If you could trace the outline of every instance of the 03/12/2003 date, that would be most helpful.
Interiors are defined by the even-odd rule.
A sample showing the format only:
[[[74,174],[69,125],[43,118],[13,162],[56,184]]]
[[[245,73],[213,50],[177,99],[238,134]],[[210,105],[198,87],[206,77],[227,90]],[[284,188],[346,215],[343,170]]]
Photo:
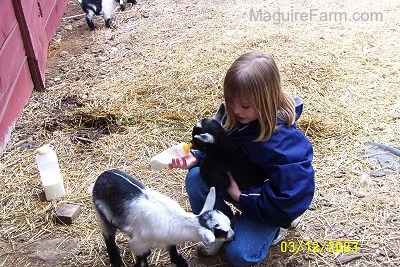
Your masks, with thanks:
[[[283,253],[297,253],[301,252],[316,253],[343,253],[358,252],[359,248],[359,241],[349,241],[329,240],[319,241],[321,242],[314,241],[310,241],[298,240],[296,241],[282,241],[280,244],[280,251]]]

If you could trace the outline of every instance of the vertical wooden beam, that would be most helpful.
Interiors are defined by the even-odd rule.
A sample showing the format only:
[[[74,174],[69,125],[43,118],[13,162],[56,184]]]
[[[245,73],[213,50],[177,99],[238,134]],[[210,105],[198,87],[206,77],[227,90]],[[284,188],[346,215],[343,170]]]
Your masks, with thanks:
[[[21,0],[12,0],[13,5],[15,13],[19,26],[23,41],[29,67],[34,86],[35,90],[40,91],[44,91],[45,89],[44,82],[41,76],[39,65],[34,50],[32,43],[31,37],[27,23],[24,14],[21,2]]]

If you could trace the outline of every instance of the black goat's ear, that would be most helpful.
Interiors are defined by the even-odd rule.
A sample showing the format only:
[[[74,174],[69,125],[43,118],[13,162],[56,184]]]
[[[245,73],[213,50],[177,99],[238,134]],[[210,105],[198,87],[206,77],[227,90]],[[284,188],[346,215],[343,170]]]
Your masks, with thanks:
[[[204,134],[195,135],[193,138],[198,140],[204,143],[213,144],[216,142],[216,141],[213,135],[212,135],[208,133],[204,133]]]

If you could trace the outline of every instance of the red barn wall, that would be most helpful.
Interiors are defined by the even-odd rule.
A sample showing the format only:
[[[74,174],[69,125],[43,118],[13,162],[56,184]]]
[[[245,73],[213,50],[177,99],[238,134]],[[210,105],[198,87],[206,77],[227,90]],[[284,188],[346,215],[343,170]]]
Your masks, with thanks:
[[[59,24],[68,2],[68,0],[1,0],[0,9],[0,118],[0,154],[1,154],[10,138],[15,123],[21,114],[25,105],[28,103],[33,89],[40,91],[45,90],[44,85],[48,46]]]

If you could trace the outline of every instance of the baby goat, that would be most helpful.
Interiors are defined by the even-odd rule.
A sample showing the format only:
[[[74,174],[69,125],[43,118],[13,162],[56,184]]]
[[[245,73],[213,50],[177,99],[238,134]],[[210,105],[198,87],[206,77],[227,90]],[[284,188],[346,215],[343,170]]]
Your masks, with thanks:
[[[93,22],[94,15],[103,15],[104,20],[107,28],[112,28],[112,16],[114,15],[115,11],[118,7],[118,3],[121,10],[125,10],[125,1],[129,3],[136,4],[136,0],[77,0],[86,14],[86,20],[88,25],[90,29],[94,30],[95,26]]]
[[[241,190],[246,190],[253,186],[258,186],[262,184],[266,178],[266,174],[264,170],[255,163],[249,160],[247,154],[236,144],[230,139],[220,123],[215,120],[203,119],[196,124],[192,131],[192,139],[193,147],[205,154],[204,159],[200,165],[200,173],[209,187],[214,186],[219,190],[226,190],[230,184],[230,180],[227,174],[229,170]]]
[[[121,266],[122,262],[119,249],[115,242],[115,236],[117,228],[131,237],[128,243],[131,251],[136,257],[136,266],[148,266],[147,258],[150,254],[150,248],[168,248],[170,256],[172,262],[181,267],[189,265],[177,250],[176,245],[188,241],[201,241],[205,244],[210,244],[217,240],[232,240],[234,235],[229,218],[219,211],[213,209],[215,202],[215,189],[211,188],[203,208],[198,216],[184,211],[182,207],[175,201],[164,195],[147,187],[132,177],[118,170],[107,170],[97,178],[93,188],[93,202],[97,212],[103,237],[104,237],[110,261],[113,266]]]

